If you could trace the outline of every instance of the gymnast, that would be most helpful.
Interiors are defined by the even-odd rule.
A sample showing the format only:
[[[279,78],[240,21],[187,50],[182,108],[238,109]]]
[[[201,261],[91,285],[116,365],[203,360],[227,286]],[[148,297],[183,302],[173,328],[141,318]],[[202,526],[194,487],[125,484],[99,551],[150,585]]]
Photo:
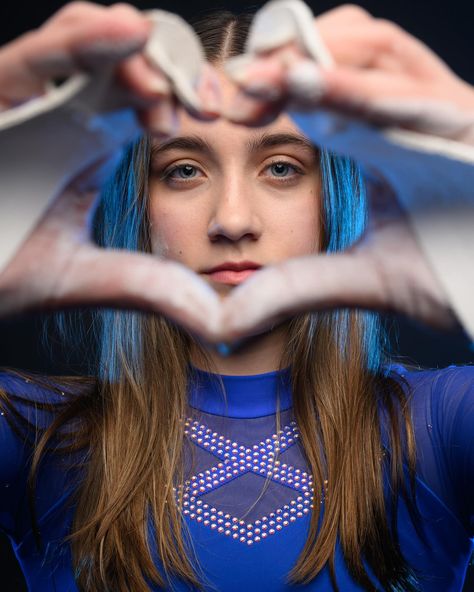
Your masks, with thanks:
[[[162,33],[149,16],[128,5],[101,6],[80,2],[65,6],[40,28],[0,48],[0,139],[20,137],[24,150],[27,136],[7,118],[23,109],[28,131],[47,95],[55,97],[51,81],[86,74],[77,84],[106,75],[143,131],[128,144],[85,114],[82,145],[67,141],[59,128],[42,137],[46,159],[54,141],[84,167],[65,181],[21,239],[6,245],[0,275],[0,315],[6,317],[39,311],[56,311],[66,347],[72,347],[86,317],[97,346],[88,355],[89,376],[44,376],[6,367],[0,374],[0,528],[7,533],[31,591],[144,592],[148,590],[288,591],[293,590],[461,591],[474,538],[474,372],[470,366],[423,371],[395,364],[385,348],[381,314],[391,310],[446,330],[462,327],[474,339],[473,270],[468,259],[474,208],[467,183],[472,174],[474,91],[423,44],[391,22],[376,19],[361,8],[345,4],[312,20],[301,2],[272,2],[255,15],[212,14],[194,24],[194,32],[170,20],[190,41],[182,47]],[[17,170],[45,193],[57,162],[42,173],[30,153]],[[199,76],[187,86],[186,60],[195,63],[190,47],[197,39],[204,55]],[[158,38],[156,56],[172,47],[185,60],[174,65],[150,57],[151,36]],[[88,159],[86,136],[104,130],[104,149]],[[35,196],[17,194],[14,203],[27,219]],[[59,118],[59,101],[50,116]]]

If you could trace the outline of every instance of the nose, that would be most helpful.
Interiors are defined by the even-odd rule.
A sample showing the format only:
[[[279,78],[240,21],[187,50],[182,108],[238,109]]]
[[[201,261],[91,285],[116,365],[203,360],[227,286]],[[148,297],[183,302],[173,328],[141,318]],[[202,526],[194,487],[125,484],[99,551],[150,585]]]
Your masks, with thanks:
[[[246,182],[244,175],[230,174],[217,186],[213,198],[213,207],[208,228],[208,237],[213,242],[225,241],[236,242],[246,239],[252,241],[258,240],[262,232],[261,218],[258,213],[257,201],[250,183]]]

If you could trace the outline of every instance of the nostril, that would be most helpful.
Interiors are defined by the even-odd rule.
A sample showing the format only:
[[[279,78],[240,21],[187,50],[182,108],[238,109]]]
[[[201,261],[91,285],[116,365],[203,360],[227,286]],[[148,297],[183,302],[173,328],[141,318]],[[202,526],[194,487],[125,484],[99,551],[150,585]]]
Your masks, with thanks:
[[[233,235],[227,232],[218,232],[214,234],[209,233],[208,235],[211,243],[216,243],[231,244],[243,241],[254,241],[258,240],[258,234],[251,232],[240,233]]]

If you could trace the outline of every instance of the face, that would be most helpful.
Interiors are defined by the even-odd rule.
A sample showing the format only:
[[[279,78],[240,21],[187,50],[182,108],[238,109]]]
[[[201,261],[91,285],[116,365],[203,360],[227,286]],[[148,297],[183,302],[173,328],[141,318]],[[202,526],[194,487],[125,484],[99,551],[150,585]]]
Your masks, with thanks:
[[[181,110],[178,137],[154,146],[150,179],[150,215],[152,227],[153,253],[180,262],[199,274],[222,295],[249,277],[258,268],[317,251],[320,237],[320,211],[318,153],[285,114],[265,127],[251,128],[234,124],[222,119],[212,122],[197,121]],[[235,87],[222,76],[223,100],[229,104],[235,92]]]

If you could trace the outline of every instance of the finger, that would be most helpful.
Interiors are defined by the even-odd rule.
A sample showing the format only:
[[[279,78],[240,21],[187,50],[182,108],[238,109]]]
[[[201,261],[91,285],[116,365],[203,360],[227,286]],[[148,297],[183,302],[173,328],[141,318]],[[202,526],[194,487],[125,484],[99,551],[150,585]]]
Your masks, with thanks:
[[[229,340],[239,339],[271,327],[275,323],[301,312],[309,311],[328,310],[340,307],[357,307],[373,309],[383,309],[386,305],[386,297],[376,273],[359,258],[346,254],[338,254],[329,256],[316,256],[291,260],[277,266],[258,271],[254,276],[234,290],[224,306],[223,323],[228,333],[225,337]]]
[[[342,64],[361,68],[372,67],[379,63],[380,59],[387,54],[396,54],[397,59],[405,61],[408,57],[409,50],[413,51],[413,39],[396,24],[387,20],[371,18],[360,22],[343,24],[336,26],[332,23],[315,21],[315,25],[324,42],[337,64]],[[416,43],[416,50],[420,49]]]
[[[339,19],[330,14],[315,20],[315,36],[317,30],[335,61],[337,65],[348,68],[403,74],[407,78],[414,77],[417,82],[424,80],[436,80],[452,76],[452,72],[432,51],[393,22],[364,16],[365,12],[358,16],[359,11],[355,9],[356,17]],[[285,88],[284,73],[292,70],[301,60],[308,59],[296,42],[260,55],[234,58],[227,67],[228,75],[244,89],[262,89],[262,93]],[[353,10],[348,10],[349,17]]]
[[[221,338],[220,299],[215,291],[190,270],[179,264],[149,255],[112,250],[107,251],[85,246],[74,256],[55,288],[54,292],[43,305],[47,308],[82,306],[96,306],[138,310],[162,314],[210,342],[218,342]]]
[[[127,59],[120,63],[117,69],[117,80],[121,85],[133,94],[133,96],[143,102],[143,106],[152,105],[161,99],[170,97],[172,93],[171,85],[164,74],[155,67],[152,67],[148,64],[143,55],[137,54]]]
[[[360,23],[366,23],[374,19],[370,12],[360,6],[353,4],[343,4],[345,5],[338,6],[323,13],[314,20],[318,27],[330,28],[350,25],[353,26]]]
[[[463,138],[472,126],[472,116],[459,110],[444,96],[446,85],[425,84],[417,78],[396,73],[373,70],[358,70],[342,67],[326,70],[320,68],[313,62],[301,62],[289,73],[287,83],[287,94],[291,103],[290,108],[294,110],[304,110],[317,107],[330,109],[340,114],[367,121],[378,126],[395,126],[454,139]]]
[[[144,15],[134,7],[124,4],[119,4],[106,8],[91,4],[79,2],[68,5],[36,32],[32,34],[31,42],[34,49],[42,55],[51,54],[57,50],[71,58],[73,67],[101,68],[106,64],[115,63],[133,54],[144,46],[151,31],[151,25]]]
[[[345,252],[328,255],[319,255],[291,260],[277,266],[266,268],[258,272],[234,290],[224,306],[222,321],[225,332],[225,341],[233,341],[257,334],[294,315],[304,312],[314,312],[345,308],[402,313],[432,326],[444,329],[456,327],[457,322],[450,308],[448,299],[421,252],[407,224],[402,221],[379,233],[377,238],[369,237]],[[405,265],[408,257],[410,265]]]
[[[106,63],[114,63],[139,50],[146,44],[151,24],[136,10],[129,6],[121,5],[108,9],[83,3],[73,3],[54,16],[41,28],[25,35],[0,50],[0,86],[3,96],[12,101],[23,100],[44,92],[45,82],[52,77],[70,74],[80,68],[102,67]]]
[[[222,99],[219,77],[215,67],[208,63],[205,63],[202,68],[200,78],[197,84],[196,91],[200,101],[201,108],[199,112],[194,112],[190,111],[191,114],[200,119],[211,120],[220,116]]]
[[[104,160],[90,167],[74,180],[73,184],[52,203],[20,249],[18,255],[26,259],[35,259],[35,253],[41,253],[48,250],[44,245],[61,245],[64,251],[74,251],[80,243],[88,242],[90,238],[90,230],[94,213],[99,201],[100,192],[92,188],[91,177],[100,173],[102,167],[108,165],[108,160]]]
[[[143,103],[139,118],[143,126],[156,135],[173,135],[176,131],[177,122],[176,113],[177,100],[171,82],[156,66],[151,66],[143,55],[136,55],[124,61],[118,68],[118,78],[121,84],[133,92],[134,97],[140,97]],[[217,118],[221,111],[221,100],[219,80],[217,74],[212,66],[206,63],[203,68],[201,77],[197,84],[196,90],[201,108],[199,111],[186,107],[191,115],[201,120],[211,120]]]
[[[267,125],[273,121],[280,113],[284,107],[284,101],[269,101],[254,97],[244,92],[238,92],[228,107],[223,108],[223,115],[229,120],[235,123],[240,123],[249,126],[260,126]]]
[[[166,97],[153,106],[139,113],[139,119],[142,126],[146,129],[157,139],[163,140],[175,135],[179,127],[179,123],[177,115],[176,102],[172,97]]]
[[[288,72],[287,81],[287,93],[296,103],[340,107],[356,112],[360,109],[362,114],[364,108],[385,98],[396,99],[409,99],[413,97],[423,97],[423,85],[402,74],[387,73],[375,70],[358,70],[347,67],[339,67],[329,70],[320,67],[312,61],[306,60],[300,62]],[[433,89],[426,89],[426,97],[432,96]]]

